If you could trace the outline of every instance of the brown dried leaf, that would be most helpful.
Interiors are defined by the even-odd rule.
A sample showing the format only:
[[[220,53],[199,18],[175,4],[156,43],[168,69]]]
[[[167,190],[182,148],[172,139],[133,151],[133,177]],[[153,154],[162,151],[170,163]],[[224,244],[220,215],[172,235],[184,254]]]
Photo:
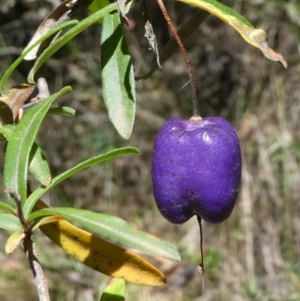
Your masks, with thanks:
[[[33,92],[36,86],[37,85],[25,84],[21,84],[14,86],[1,98],[0,107],[0,116],[2,120],[3,120],[5,124],[14,123],[15,120],[18,115],[20,110],[24,104],[29,98]]]
[[[39,39],[53,28],[63,22],[69,19],[69,15],[71,8],[67,5],[73,0],[66,0],[51,12],[42,23],[38,28],[31,40],[27,46],[24,51],[37,41]],[[24,60],[33,60],[59,36],[60,32],[50,37],[42,43],[34,48],[25,56]]]
[[[243,25],[236,25],[237,30],[239,31],[242,36],[248,43],[261,50],[264,56],[269,59],[273,61],[277,61],[281,63],[284,67],[285,68],[287,68],[287,63],[281,54],[277,53],[273,49],[269,47],[267,42],[268,40],[268,36],[266,32],[264,30],[260,29],[251,29]]]
[[[31,40],[27,46],[24,51],[33,44],[44,35],[56,26],[72,18],[83,10],[87,8],[93,0],[66,0],[62,3],[50,13],[38,28]],[[24,60],[32,60],[38,57],[43,51],[45,49],[53,42],[57,39],[60,34],[60,31],[47,39],[39,45],[34,48],[25,56]]]
[[[120,12],[120,14],[122,18],[125,22],[126,25],[129,26],[129,21],[127,17],[126,16],[126,4],[127,0],[117,0],[118,7]]]

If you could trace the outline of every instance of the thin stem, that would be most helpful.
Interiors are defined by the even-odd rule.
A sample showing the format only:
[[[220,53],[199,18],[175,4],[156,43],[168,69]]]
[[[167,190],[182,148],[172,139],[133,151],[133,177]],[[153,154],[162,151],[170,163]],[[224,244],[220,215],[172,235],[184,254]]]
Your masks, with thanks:
[[[24,240],[23,244],[25,253],[27,256],[34,278],[34,282],[38,293],[39,301],[50,301],[50,297],[46,278],[45,277],[42,267],[37,257],[37,253],[33,242],[31,239],[31,235],[27,235]]]
[[[28,259],[34,278],[34,282],[38,293],[39,301],[50,301],[50,297],[46,279],[43,272],[42,267],[37,257],[37,253],[33,242],[31,238],[32,234],[31,230],[24,216],[23,211],[21,199],[19,194],[11,189],[7,189],[7,191],[10,195],[15,201],[17,206],[17,214],[23,228],[24,238],[23,244],[25,253]]]
[[[200,230],[200,247],[201,261],[198,267],[198,271],[202,274],[202,296],[204,293],[205,288],[204,277],[204,261],[203,244],[203,236],[202,225],[202,221],[201,217],[197,215],[197,218]]]
[[[192,95],[193,107],[193,117],[199,117],[197,94],[193,72],[187,52],[175,28],[166,9],[164,4],[162,0],[157,0],[157,2],[160,8],[169,28],[173,35],[177,43],[184,58],[186,64],[188,75],[189,76]]]
[[[205,274],[204,273],[204,263],[203,246],[203,238],[202,225],[202,221],[201,217],[200,217],[197,215],[198,222],[200,230],[200,247],[201,259],[201,263],[199,265],[201,269],[201,273]]]
[[[21,223],[25,234],[29,231],[29,228],[24,216],[23,212],[21,199],[19,194],[15,191],[9,188],[6,190],[12,199],[13,198],[15,200],[17,207],[17,215]]]

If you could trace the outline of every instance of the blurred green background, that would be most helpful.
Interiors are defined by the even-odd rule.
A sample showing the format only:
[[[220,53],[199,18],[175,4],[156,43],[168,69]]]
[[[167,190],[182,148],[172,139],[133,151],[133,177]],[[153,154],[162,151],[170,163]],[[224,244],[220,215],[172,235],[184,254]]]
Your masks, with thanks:
[[[205,301],[300,301],[300,165],[300,34],[300,1],[255,0],[235,1],[222,1],[244,15],[255,27],[264,29],[269,34],[269,45],[284,56],[289,65],[287,71],[280,65],[264,58],[260,51],[245,43],[234,30],[212,16],[208,18],[185,43],[195,72],[201,116],[221,116],[229,120],[238,131],[243,151],[243,173],[241,191],[232,216],[219,226],[204,223],[205,281]],[[153,198],[150,177],[150,163],[154,137],[167,119],[177,116],[188,119],[192,113],[191,95],[185,65],[179,51],[146,81],[137,83],[137,116],[132,136],[128,142],[119,137],[109,120],[103,100],[100,73],[100,27],[95,25],[84,32],[57,53],[43,67],[39,75],[46,77],[52,94],[64,85],[71,85],[74,92],[59,98],[59,104],[72,106],[78,113],[77,119],[55,116],[47,117],[42,126],[38,139],[51,165],[52,174],[56,175],[84,159],[120,146],[139,146],[143,155],[122,158],[84,171],[61,184],[47,195],[46,201],[54,206],[72,206],[103,212],[124,218],[133,226],[158,236],[176,245],[182,254],[183,262],[175,263],[157,258],[148,258],[168,276],[168,284],[160,289],[127,285],[127,301],[179,300],[201,300],[201,275],[195,270],[199,259],[199,229],[195,218],[180,226],[170,224],[159,214]],[[67,256],[47,239],[38,234],[34,236],[39,255],[48,279],[52,300],[94,300],[109,279],[84,267]],[[41,22],[60,1],[9,0],[0,2],[0,76],[20,54]],[[4,249],[7,233],[0,231],[0,301],[37,300],[30,269],[21,249],[9,256],[5,255]],[[133,58],[136,75],[145,74],[156,61],[145,39],[140,4],[129,14],[130,26],[125,31]],[[168,41],[170,34],[155,2],[147,1],[160,48]],[[197,10],[184,4],[169,1],[166,5],[174,23],[179,26]],[[24,82],[33,62],[23,62],[10,80],[10,85]],[[5,145],[1,143],[0,169],[3,170],[3,154]],[[0,195],[4,199],[2,187]]]

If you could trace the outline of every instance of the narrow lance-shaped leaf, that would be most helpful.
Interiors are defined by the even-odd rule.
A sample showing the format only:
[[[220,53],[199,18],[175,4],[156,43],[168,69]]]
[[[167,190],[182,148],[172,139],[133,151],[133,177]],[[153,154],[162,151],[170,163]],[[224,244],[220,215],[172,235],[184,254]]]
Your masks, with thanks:
[[[71,0],[66,0],[53,10],[39,26],[31,40],[27,46],[24,51],[33,44],[41,37],[43,36],[52,29],[62,23],[70,19],[71,14],[75,4],[70,4]],[[42,43],[38,45],[28,53],[24,59],[29,60],[35,59],[43,50],[49,46],[49,44],[59,36],[60,32],[50,37]]]
[[[7,204],[3,202],[0,202],[0,212],[7,212],[5,213],[15,214],[15,212],[14,208],[13,208]]]
[[[92,13],[96,12],[100,10],[106,6],[109,5],[110,2],[107,0],[95,0],[90,4],[89,9],[89,11]],[[99,19],[98,23],[102,24],[103,19]]]
[[[28,198],[24,205],[23,210],[25,218],[27,218],[31,212],[35,204],[43,194],[66,179],[79,172],[87,168],[96,164],[122,156],[134,154],[140,154],[139,150],[134,147],[125,147],[123,148],[116,149],[105,154],[100,155],[89,159],[76,165],[76,166],[53,178],[50,185],[46,187],[41,187],[35,190]]]
[[[5,213],[0,213],[0,229],[4,229],[12,233],[17,231],[20,230],[21,226],[19,219],[14,215]]]
[[[50,168],[47,161],[45,159],[41,149],[38,146],[34,141],[30,154],[29,171],[40,183],[46,186],[51,182],[51,177]],[[16,126],[12,125],[6,125],[5,127],[1,126],[0,127],[0,133],[1,133],[5,136],[7,140],[9,140]]]
[[[27,197],[27,187],[28,167],[29,155],[40,125],[48,110],[56,98],[72,89],[69,87],[65,87],[58,92],[42,101],[28,111],[18,125],[17,125],[10,138],[8,144],[5,157],[4,172],[4,185],[5,189],[9,189],[15,192],[20,196],[22,201],[25,201]],[[15,201],[7,194],[10,204],[15,208]]]
[[[28,83],[34,83],[34,77],[37,72],[44,62],[50,57],[58,50],[77,35],[110,12],[117,9],[116,3],[113,3],[96,12],[90,16],[86,18],[78,24],[72,28],[59,38],[42,53],[36,61],[28,76]]]
[[[51,175],[50,168],[47,161],[42,152],[41,148],[35,143],[34,143],[31,150],[30,155],[30,159],[29,170],[32,175],[43,185],[48,186],[51,182]]]
[[[35,223],[33,224],[32,231],[34,231],[38,228],[40,228],[40,227],[51,223],[56,222],[63,220],[66,220],[62,217],[58,216],[47,216],[45,217],[40,219]]]
[[[76,117],[76,110],[72,109],[74,108],[64,106],[60,106],[60,107],[51,108],[47,113],[47,115],[58,115],[70,117]]]
[[[143,259],[139,256],[131,252],[106,241],[90,233],[80,229],[65,221],[58,221],[40,227],[43,233],[67,253],[87,266],[95,270],[112,277],[124,278],[126,281],[141,285],[158,286],[163,285],[166,281],[166,279],[162,272],[161,272],[151,264]]]
[[[147,254],[154,256],[159,256],[178,261],[180,260],[180,256],[177,250],[173,246],[158,238],[143,232],[136,230],[131,227],[123,220],[117,217],[102,214],[86,210],[70,208],[49,208],[45,209],[42,209],[35,212],[30,216],[29,220],[46,215],[59,215],[73,222],[77,222],[79,223],[89,230],[94,232],[109,240],[129,246],[140,250]]]
[[[24,229],[19,229],[18,231],[13,233],[8,239],[5,246],[5,252],[6,254],[10,254],[14,252],[14,251],[24,239],[25,238],[25,234],[23,230]]]
[[[0,144],[3,141],[8,141],[9,137],[10,137],[13,130],[14,130],[15,126],[11,124],[5,125],[2,124],[0,120]],[[0,111],[1,109],[1,103],[0,105]]]
[[[15,126],[10,124],[8,125],[3,126],[3,125],[0,124],[0,133],[4,135],[3,136],[7,139],[5,140],[9,140],[10,137],[12,133],[15,128]]]
[[[109,117],[115,127],[121,136],[126,139],[129,139],[132,131],[135,117],[135,109],[136,105],[134,72],[131,59],[126,42],[124,37],[118,11],[105,16],[103,22],[101,40],[101,59],[103,91],[103,95],[106,106],[108,110]]]
[[[257,48],[261,50],[265,57],[269,59],[275,61],[279,61],[287,69],[287,64],[283,57],[278,53],[277,53],[268,46],[267,39],[267,35],[265,31],[261,29],[255,29],[252,24],[248,21],[242,16],[235,11],[228,7],[215,0],[176,0],[178,1],[198,7],[204,10],[217,17],[235,29],[243,38],[246,42]]]
[[[56,27],[52,29],[46,34],[39,39],[33,44],[24,51],[21,56],[19,56],[17,60],[11,65],[10,66],[2,77],[0,83],[0,91],[3,95],[6,83],[9,77],[17,67],[23,60],[26,55],[36,46],[51,36],[64,28],[78,23],[78,21],[76,20],[72,20],[67,22],[63,23]]]

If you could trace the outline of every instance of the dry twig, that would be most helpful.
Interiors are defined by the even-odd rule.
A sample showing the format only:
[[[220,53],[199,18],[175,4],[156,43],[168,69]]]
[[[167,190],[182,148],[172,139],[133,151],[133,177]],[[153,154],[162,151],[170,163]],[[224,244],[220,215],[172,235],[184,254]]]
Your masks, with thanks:
[[[28,259],[34,278],[34,282],[38,293],[39,301],[50,301],[50,297],[47,282],[43,272],[42,267],[37,257],[37,253],[35,248],[34,243],[31,238],[32,234],[31,230],[25,218],[23,213],[21,199],[19,195],[14,191],[8,189],[7,191],[10,195],[15,201],[17,205],[17,214],[20,221],[23,227],[23,231],[25,236],[23,243],[24,251]]]

